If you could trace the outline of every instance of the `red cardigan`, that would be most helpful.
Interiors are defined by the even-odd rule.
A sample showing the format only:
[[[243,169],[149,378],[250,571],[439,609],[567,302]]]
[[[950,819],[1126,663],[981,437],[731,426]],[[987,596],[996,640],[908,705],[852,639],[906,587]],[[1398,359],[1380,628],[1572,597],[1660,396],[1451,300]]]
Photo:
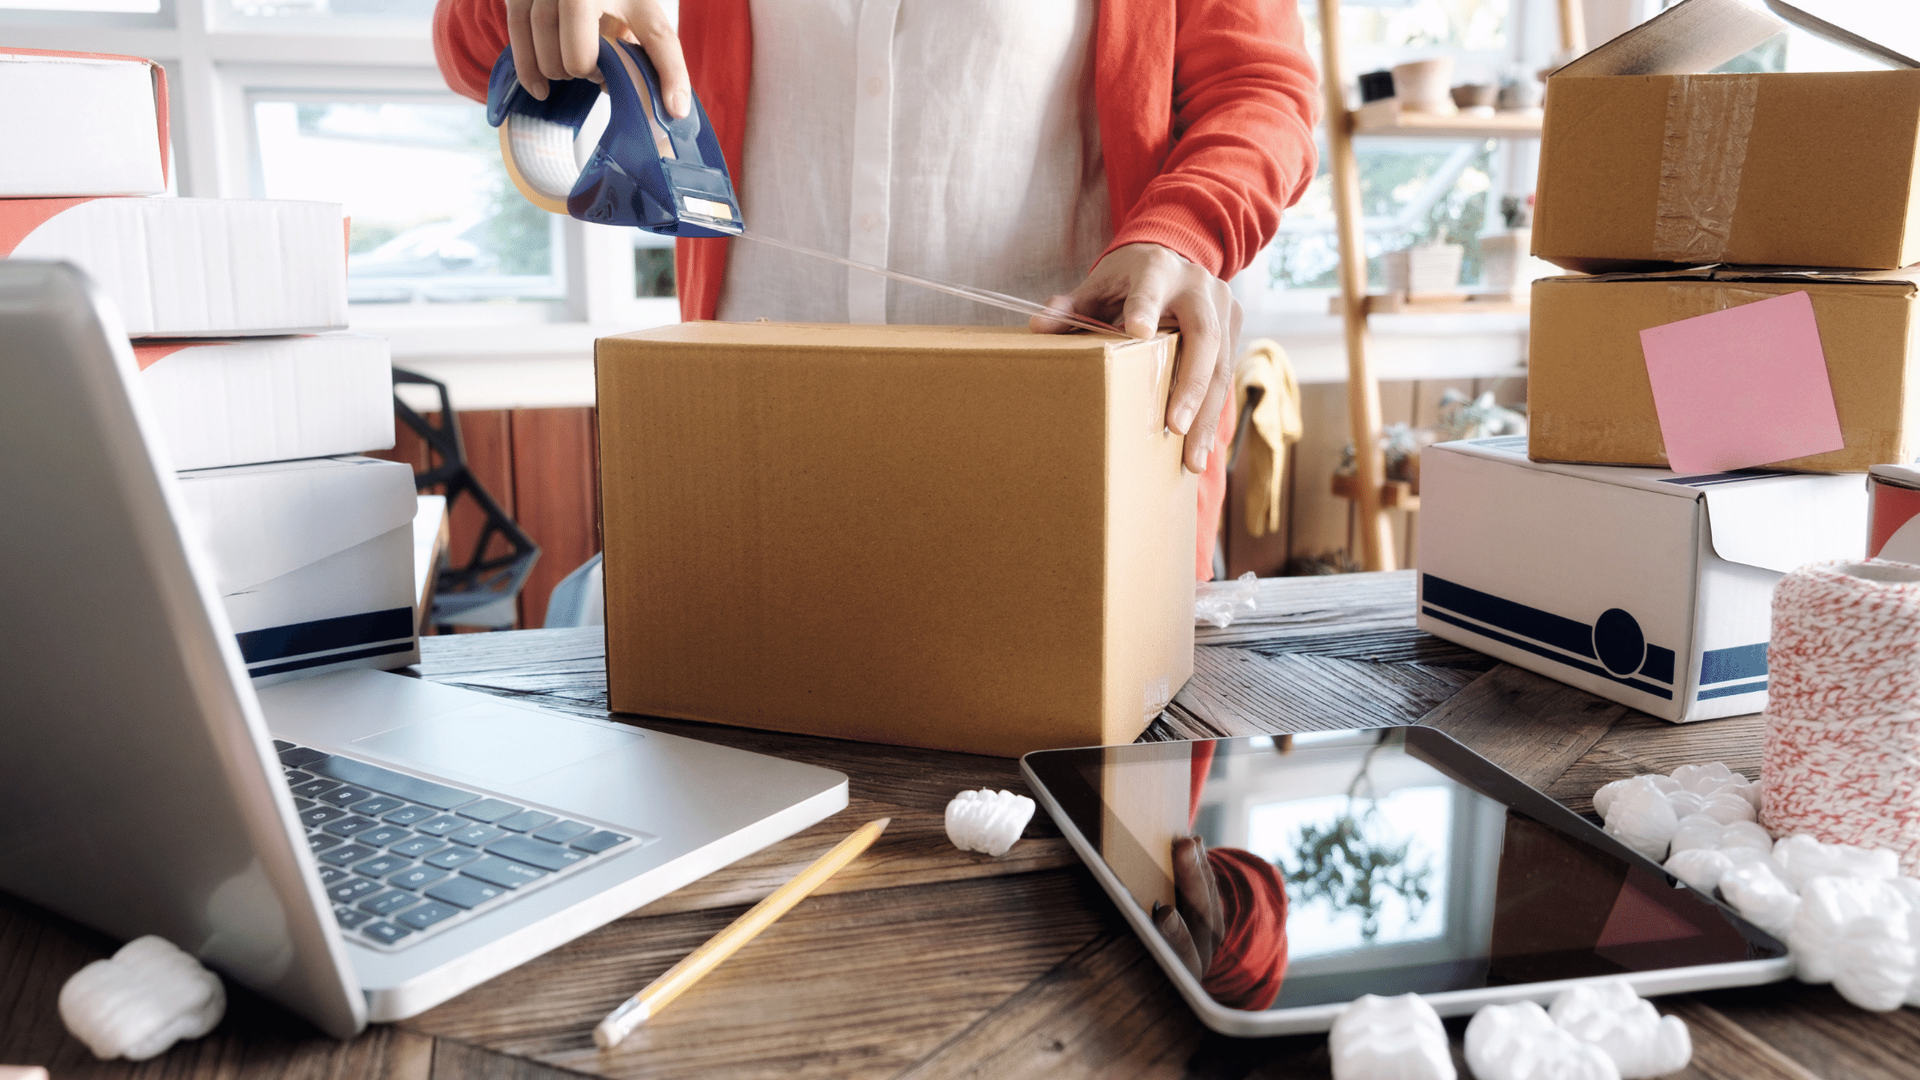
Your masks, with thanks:
[[[1137,242],[1159,243],[1225,279],[1244,268],[1276,234],[1282,209],[1296,201],[1315,173],[1316,155],[1312,132],[1320,107],[1315,70],[1305,51],[1295,0],[1098,0],[1094,64],[1096,103],[1115,233],[1113,246]],[[753,45],[747,0],[688,0],[681,5],[679,31],[695,89],[734,174],[741,164]],[[503,0],[439,0],[432,28],[436,55],[449,86],[472,99],[484,100],[491,66],[508,43]],[[683,319],[713,319],[725,271],[727,240],[679,240],[676,248],[677,281]]]

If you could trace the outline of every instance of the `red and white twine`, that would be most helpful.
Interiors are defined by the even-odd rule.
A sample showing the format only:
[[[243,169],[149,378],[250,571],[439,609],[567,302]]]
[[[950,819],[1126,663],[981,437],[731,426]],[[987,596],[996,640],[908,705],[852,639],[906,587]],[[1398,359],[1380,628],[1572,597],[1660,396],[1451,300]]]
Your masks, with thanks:
[[[1808,565],[1784,576],[1774,592],[1764,750],[1762,823],[1778,837],[1806,832],[1825,842],[1889,848],[1899,854],[1903,873],[1920,872],[1920,567],[1872,560]]]

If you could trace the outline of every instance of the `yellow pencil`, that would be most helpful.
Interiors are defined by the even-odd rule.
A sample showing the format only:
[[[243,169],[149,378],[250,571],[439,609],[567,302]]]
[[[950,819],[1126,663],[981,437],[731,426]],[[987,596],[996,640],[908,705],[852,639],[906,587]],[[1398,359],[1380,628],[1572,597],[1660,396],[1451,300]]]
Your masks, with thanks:
[[[891,820],[885,817],[865,824],[758,904],[609,1014],[594,1030],[594,1040],[601,1049],[613,1048],[633,1030],[663,1008],[861,854],[880,836]]]

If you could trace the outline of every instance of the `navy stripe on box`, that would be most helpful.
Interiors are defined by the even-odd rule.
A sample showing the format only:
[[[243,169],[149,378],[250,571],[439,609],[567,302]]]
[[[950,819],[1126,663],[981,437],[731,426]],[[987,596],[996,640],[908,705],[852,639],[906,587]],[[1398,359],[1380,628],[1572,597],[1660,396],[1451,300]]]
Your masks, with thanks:
[[[411,639],[401,642],[342,653],[330,653],[318,656],[311,656],[287,662],[248,669],[248,677],[255,678],[314,667],[384,655],[406,652],[414,648],[416,643]]]
[[[1495,626],[1583,657],[1594,658],[1591,626],[1441,579],[1424,573],[1421,578],[1422,601],[1443,607],[1477,621]]]
[[[1485,626],[1476,625],[1454,617],[1431,606],[1422,606],[1423,613],[1474,633],[1535,654],[1598,677],[1621,684],[1663,699],[1672,700],[1672,690],[1637,679],[1617,677],[1596,664],[1589,664],[1571,658],[1562,653],[1549,650],[1530,641],[1500,633]]]
[[[1763,643],[1706,651],[1702,657],[1700,683],[1705,685],[1763,677],[1768,674],[1768,643]]]
[[[1769,683],[1765,678],[1756,682],[1742,683],[1700,690],[1696,696],[1697,701],[1766,691]]]
[[[1674,683],[1675,655],[1673,650],[1649,644],[1646,648],[1646,655],[1639,673],[1657,681],[1669,684]]]
[[[259,663],[413,636],[413,608],[403,607],[379,611],[310,621],[236,634],[244,660],[250,666]],[[264,672],[252,671],[255,676]]]

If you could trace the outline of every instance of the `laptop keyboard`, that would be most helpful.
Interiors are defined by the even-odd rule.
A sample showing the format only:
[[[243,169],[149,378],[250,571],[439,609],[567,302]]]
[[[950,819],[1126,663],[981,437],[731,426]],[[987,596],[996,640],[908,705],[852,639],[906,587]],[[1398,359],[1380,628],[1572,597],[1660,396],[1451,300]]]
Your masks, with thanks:
[[[385,950],[400,949],[579,869],[658,839],[640,831],[619,832],[469,790],[438,783],[353,759],[275,739],[275,745],[339,926],[364,944]]]

